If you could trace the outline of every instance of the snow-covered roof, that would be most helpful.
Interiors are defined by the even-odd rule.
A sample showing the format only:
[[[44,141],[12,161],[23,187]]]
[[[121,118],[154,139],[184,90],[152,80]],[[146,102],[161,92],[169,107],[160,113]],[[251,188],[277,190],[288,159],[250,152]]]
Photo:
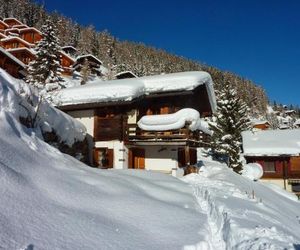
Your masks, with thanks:
[[[33,55],[35,55],[36,54],[34,50],[26,47],[21,47],[17,48],[11,48],[6,50],[10,52],[19,51],[25,51],[23,50],[27,51]]]
[[[191,72],[185,72],[154,76],[150,76],[108,81],[96,81],[92,83],[80,86],[60,90],[55,99],[56,106],[63,106],[94,103],[103,103],[117,101],[124,101],[122,102],[130,101],[143,95],[148,95],[166,92],[174,92],[191,91],[201,85],[205,85],[206,86],[209,99],[212,110],[214,111],[216,107],[216,102],[214,92],[212,79],[207,72],[195,71]]]
[[[251,121],[252,125],[269,124],[270,123],[266,120],[252,119]]]
[[[77,61],[83,58],[90,57],[94,59],[98,62],[100,63],[98,64],[103,64],[103,62],[93,55],[91,54],[85,54],[87,55],[82,55],[78,56],[75,60]]]
[[[0,23],[4,25],[5,27],[9,27],[10,26],[3,21],[1,20],[0,19]]]
[[[118,73],[114,76],[118,78],[118,76],[125,75],[125,74],[129,74],[136,78],[139,76],[135,75],[132,71],[123,71]]]
[[[242,133],[244,154],[246,156],[270,156],[293,155],[300,155],[300,129],[288,129],[286,130],[272,130],[250,131],[245,131]]]
[[[34,44],[30,43],[29,43],[26,41],[18,37],[9,37],[1,39],[2,43],[3,42],[14,40],[17,40],[22,43],[27,45],[27,46],[31,47],[35,46]]]
[[[26,27],[28,28],[23,28],[19,29],[20,33],[22,33],[26,31],[34,31],[40,34],[41,35],[42,35],[41,31],[40,31],[37,29],[33,27]]]
[[[62,50],[60,52],[61,54],[69,59],[70,59],[74,64],[75,60],[73,57],[66,53]]]
[[[17,19],[13,17],[7,17],[9,18],[4,18],[4,23],[6,21],[10,21],[11,20],[15,21],[19,24],[21,25],[24,24]]]
[[[297,119],[294,123],[294,125],[300,125],[300,119]]]
[[[24,68],[26,67],[26,65],[10,53],[1,47],[0,48],[0,52],[2,52],[4,54],[12,60]]]
[[[25,28],[29,27],[25,24],[19,24],[17,25],[13,25],[12,28],[16,28],[20,29],[21,28]]]

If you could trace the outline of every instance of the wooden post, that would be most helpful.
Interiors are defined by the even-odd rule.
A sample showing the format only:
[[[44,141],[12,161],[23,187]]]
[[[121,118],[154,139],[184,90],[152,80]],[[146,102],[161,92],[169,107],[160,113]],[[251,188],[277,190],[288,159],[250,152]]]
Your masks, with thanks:
[[[186,166],[190,166],[190,151],[189,153],[190,150],[189,145],[186,145],[185,148],[185,164]]]

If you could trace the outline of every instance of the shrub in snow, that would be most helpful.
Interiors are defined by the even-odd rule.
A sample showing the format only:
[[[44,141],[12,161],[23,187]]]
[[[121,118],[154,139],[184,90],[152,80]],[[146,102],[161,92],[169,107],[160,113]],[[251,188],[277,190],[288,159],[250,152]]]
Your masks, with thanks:
[[[221,91],[216,91],[217,97],[217,109],[213,117],[213,122],[210,123],[210,128],[213,132],[212,137],[211,136],[212,141],[211,145],[213,154],[219,156],[225,157],[229,167],[233,168],[236,172],[240,172],[242,168],[242,163],[240,158],[241,148],[241,140],[242,142],[241,132],[245,130],[249,129],[250,121],[248,115],[248,108],[244,102],[237,97],[237,93],[228,81],[223,87]]]
[[[257,163],[251,163],[244,165],[242,170],[241,171],[242,176],[243,176],[255,181],[259,179],[263,176],[263,169],[261,165]]]

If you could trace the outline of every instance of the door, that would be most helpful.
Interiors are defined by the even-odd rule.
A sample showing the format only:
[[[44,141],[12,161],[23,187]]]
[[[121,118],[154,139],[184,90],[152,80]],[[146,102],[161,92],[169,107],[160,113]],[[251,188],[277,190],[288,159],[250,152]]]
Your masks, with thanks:
[[[142,148],[131,148],[129,151],[129,168],[138,169],[145,169],[145,150]]]

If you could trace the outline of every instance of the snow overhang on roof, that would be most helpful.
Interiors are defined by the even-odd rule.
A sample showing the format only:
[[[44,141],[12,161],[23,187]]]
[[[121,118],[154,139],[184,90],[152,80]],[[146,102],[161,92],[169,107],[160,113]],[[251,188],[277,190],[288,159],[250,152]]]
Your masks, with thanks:
[[[57,106],[61,107],[71,105],[94,103],[118,102],[126,102],[131,101],[145,95],[148,95],[166,92],[176,92],[191,91],[201,85],[205,85],[208,94],[210,105],[213,112],[216,108],[216,103],[212,79],[208,73],[196,71],[194,72],[185,72],[162,75],[137,78],[132,78],[119,80],[105,81],[96,81],[92,83],[76,87],[69,88],[59,91],[54,101]]]
[[[62,50],[67,49],[71,49],[75,51],[79,51],[74,47],[69,45],[68,46],[64,46],[63,45]]]
[[[270,130],[252,131],[246,131],[242,132],[243,145],[244,155],[247,156],[296,156],[300,155],[300,129],[288,129],[286,130]]]
[[[139,76],[135,75],[132,71],[123,71],[118,73],[114,76],[116,77],[127,74],[129,74],[133,76],[133,78],[137,78]]]
[[[4,22],[12,20],[15,21],[20,25],[24,24],[17,19],[12,17],[8,17],[10,18],[4,18],[3,22],[4,20]]]
[[[1,39],[2,42],[14,40],[17,40],[22,43],[30,47],[34,47],[35,45],[31,43],[29,43],[26,41],[16,36],[12,37],[9,37]]]
[[[35,32],[40,34],[41,36],[42,34],[42,32],[37,29],[33,27],[28,27],[26,28],[22,28],[18,30],[20,31],[18,32],[23,33],[27,31],[35,31]]]

